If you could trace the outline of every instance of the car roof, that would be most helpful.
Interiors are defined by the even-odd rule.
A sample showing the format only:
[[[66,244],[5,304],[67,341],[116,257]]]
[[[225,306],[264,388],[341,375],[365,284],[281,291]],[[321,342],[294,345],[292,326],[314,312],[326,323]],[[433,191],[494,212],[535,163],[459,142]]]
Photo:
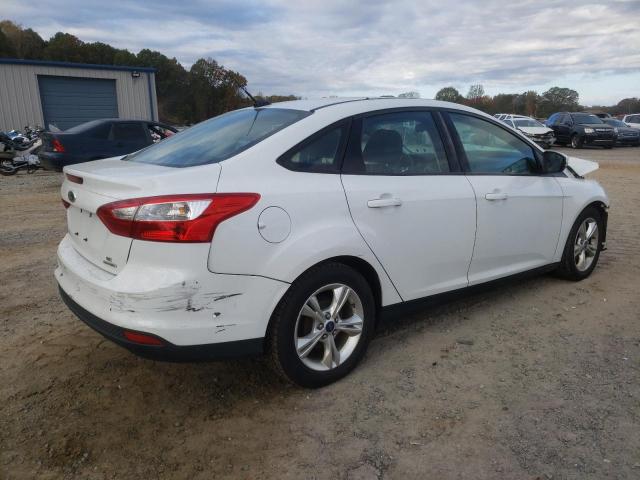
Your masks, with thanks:
[[[356,101],[362,101],[367,99],[367,97],[328,97],[326,98],[295,100],[274,103],[267,106],[264,108],[282,108],[306,111],[314,111],[321,108],[325,108],[337,104]]]
[[[282,108],[306,111],[312,112],[320,110],[324,112],[331,112],[341,116],[346,115],[354,115],[371,111],[398,108],[408,108],[412,107],[427,108],[446,108],[471,112],[483,115],[494,120],[493,116],[467,106],[455,103],[435,100],[425,99],[391,98],[387,97],[336,97],[332,98],[310,99],[279,102],[260,108]]]

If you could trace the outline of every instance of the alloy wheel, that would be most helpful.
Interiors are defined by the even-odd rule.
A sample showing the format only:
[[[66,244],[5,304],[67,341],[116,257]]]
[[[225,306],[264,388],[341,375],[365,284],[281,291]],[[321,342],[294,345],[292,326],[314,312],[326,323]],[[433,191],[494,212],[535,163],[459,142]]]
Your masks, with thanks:
[[[571,139],[571,144],[572,148],[577,149],[579,144],[579,140],[577,135],[573,135]]]
[[[316,371],[325,371],[334,369],[341,365],[352,355],[362,336],[364,321],[364,311],[362,303],[356,292],[347,285],[335,283],[324,286],[317,290],[308,298],[299,312],[294,331],[294,346],[300,360],[309,368]]]
[[[577,232],[574,244],[574,261],[577,269],[582,272],[586,271],[591,266],[598,251],[599,234],[598,225],[595,219],[589,217],[582,222]]]

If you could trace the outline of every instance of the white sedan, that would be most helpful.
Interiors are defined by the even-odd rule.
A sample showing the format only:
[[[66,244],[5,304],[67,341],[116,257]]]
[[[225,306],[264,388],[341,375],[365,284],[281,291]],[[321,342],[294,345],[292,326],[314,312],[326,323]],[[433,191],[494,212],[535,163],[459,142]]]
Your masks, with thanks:
[[[68,232],[59,246],[56,276],[63,300],[81,320],[115,342],[145,357],[173,360],[195,360],[269,353],[277,369],[290,380],[307,387],[319,387],[345,376],[362,359],[383,308],[452,291],[459,291],[527,272],[555,271],[571,280],[582,280],[591,274],[605,245],[608,199],[600,184],[582,177],[598,164],[546,151],[493,117],[457,104],[413,99],[330,99],[296,101],[234,111],[204,122],[134,154],[66,167],[61,193],[67,214]]]
[[[628,115],[625,115],[622,120],[625,123],[630,127],[638,129],[640,129],[640,114],[632,114]]]

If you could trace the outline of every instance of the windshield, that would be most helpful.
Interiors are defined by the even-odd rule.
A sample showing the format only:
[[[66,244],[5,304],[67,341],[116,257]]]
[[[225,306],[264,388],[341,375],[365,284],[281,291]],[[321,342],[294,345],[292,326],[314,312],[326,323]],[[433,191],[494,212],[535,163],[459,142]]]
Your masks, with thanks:
[[[640,123],[640,115],[631,115],[626,118],[626,122],[629,123]]]
[[[267,108],[263,109],[248,108],[227,113],[205,121],[145,149],[127,156],[124,160],[173,167],[187,167],[215,163],[225,160],[247,149],[286,127],[307,116],[310,112],[288,109]]]
[[[575,123],[582,124],[601,124],[603,123],[601,119],[594,115],[588,114],[573,114],[573,118]]]
[[[619,120],[615,119],[605,119],[604,121],[610,125],[617,127],[626,127],[626,124],[623,122]]]
[[[544,127],[544,125],[537,121],[532,119],[515,119],[514,122],[517,128],[518,127]]]

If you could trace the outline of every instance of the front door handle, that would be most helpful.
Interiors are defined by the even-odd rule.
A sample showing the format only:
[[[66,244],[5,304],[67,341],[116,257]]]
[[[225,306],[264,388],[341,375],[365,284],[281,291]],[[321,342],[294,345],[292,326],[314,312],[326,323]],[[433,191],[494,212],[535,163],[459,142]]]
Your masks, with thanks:
[[[403,201],[399,199],[390,195],[383,195],[376,199],[368,200],[367,205],[370,208],[379,208],[397,206],[401,206]]]
[[[509,196],[505,193],[492,192],[494,193],[488,193],[485,195],[485,199],[491,201],[493,201],[506,200]]]

